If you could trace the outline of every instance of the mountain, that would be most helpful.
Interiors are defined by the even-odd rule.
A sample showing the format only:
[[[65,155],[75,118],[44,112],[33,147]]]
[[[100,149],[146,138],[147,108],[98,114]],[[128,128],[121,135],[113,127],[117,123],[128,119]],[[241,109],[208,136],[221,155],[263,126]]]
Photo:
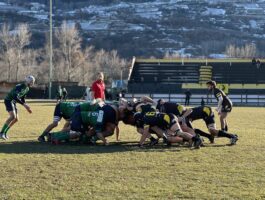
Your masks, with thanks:
[[[249,43],[255,43],[260,53],[265,52],[265,0],[173,0],[92,0],[88,1],[84,0],[56,0],[53,7],[54,13],[55,28],[59,26],[63,20],[67,20],[69,24],[77,24],[81,31],[84,43],[93,45],[97,48],[103,48],[107,50],[116,49],[124,57],[138,56],[141,57],[148,57],[152,56],[161,57],[167,52],[176,52],[188,56],[201,56],[218,55],[224,53],[226,46],[230,44],[234,44],[239,46]],[[0,0],[0,24],[5,22],[13,24],[24,22],[29,23],[33,31],[33,45],[37,47],[43,45],[45,38],[45,34],[49,28],[48,13],[49,15],[49,0],[35,0],[31,1],[17,0]]]

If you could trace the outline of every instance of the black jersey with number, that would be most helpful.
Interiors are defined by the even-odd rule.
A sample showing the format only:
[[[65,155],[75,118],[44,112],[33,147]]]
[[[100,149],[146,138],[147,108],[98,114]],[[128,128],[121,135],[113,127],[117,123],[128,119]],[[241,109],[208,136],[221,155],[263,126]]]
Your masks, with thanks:
[[[190,115],[189,114],[187,118],[191,120],[192,121],[200,119],[204,119],[208,117],[213,115],[213,111],[212,111],[211,107],[205,106],[198,106],[200,107],[196,107],[192,108],[192,113]]]
[[[167,129],[171,127],[174,123],[176,123],[175,119],[173,114],[169,114],[156,112],[149,112],[145,114],[143,118],[143,121],[145,125],[153,126],[157,126],[163,129]]]
[[[223,99],[222,105],[223,107],[228,106],[232,107],[232,103],[228,96],[226,96],[226,94],[221,90],[217,88],[214,88],[214,95],[218,102],[219,100],[220,95]]]
[[[173,102],[165,102],[165,103],[158,105],[157,108],[160,112],[169,114],[170,113],[174,114],[174,115],[178,116],[182,115],[185,110],[185,107],[177,103]]]
[[[141,104],[136,104],[138,105],[134,107],[134,110],[137,112],[139,112],[143,114],[143,115],[148,112],[156,112],[156,108],[150,104],[149,104],[139,103]]]

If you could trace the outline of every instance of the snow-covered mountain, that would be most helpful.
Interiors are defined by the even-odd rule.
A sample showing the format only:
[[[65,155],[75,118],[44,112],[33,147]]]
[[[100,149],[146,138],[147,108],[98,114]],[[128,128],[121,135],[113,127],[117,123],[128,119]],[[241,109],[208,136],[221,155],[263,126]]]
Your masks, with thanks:
[[[260,51],[265,51],[265,14],[265,0],[141,0],[112,0],[85,1],[83,0],[63,0],[55,2],[54,13],[55,27],[58,27],[63,20],[67,20],[69,24],[77,24],[82,32],[85,42],[96,46],[96,48],[117,49],[123,56],[128,57],[133,55],[145,57],[154,56],[162,56],[168,51],[197,56],[207,56],[211,54],[219,54],[224,52],[225,48],[228,44],[234,44],[241,45],[254,42]],[[0,23],[9,22],[13,23],[24,22],[29,22],[35,33],[35,37],[44,37],[44,33],[48,31],[48,11],[49,5],[47,0],[24,1],[22,0],[0,0]]]

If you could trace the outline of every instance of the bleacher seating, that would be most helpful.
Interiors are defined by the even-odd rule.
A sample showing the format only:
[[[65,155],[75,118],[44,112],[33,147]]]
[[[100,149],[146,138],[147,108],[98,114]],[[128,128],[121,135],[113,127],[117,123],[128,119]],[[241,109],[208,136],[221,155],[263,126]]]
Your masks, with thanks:
[[[257,86],[265,83],[265,65],[263,64],[259,67],[252,64],[251,60],[245,60],[241,61],[233,60],[216,60],[204,61],[192,60],[184,61],[178,60],[174,61],[170,60],[135,60],[130,76],[128,84],[128,89],[130,93],[183,93],[187,88],[183,88],[183,84],[197,84],[199,87],[192,87],[192,92],[198,94],[205,91],[205,87],[203,87],[199,84],[204,84],[208,79],[212,79],[220,83],[229,85],[230,90],[237,94],[249,92],[250,89],[255,94],[265,93],[263,88]]]

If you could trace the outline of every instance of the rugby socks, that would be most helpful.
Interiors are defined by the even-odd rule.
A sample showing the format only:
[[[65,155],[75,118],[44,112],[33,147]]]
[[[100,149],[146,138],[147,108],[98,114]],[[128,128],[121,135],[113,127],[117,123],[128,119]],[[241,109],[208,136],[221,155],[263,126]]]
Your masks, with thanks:
[[[226,124],[225,129],[226,133],[228,130],[228,126]]]
[[[205,137],[209,139],[211,139],[211,135],[204,132],[199,129],[194,129],[195,133],[200,135],[201,136]]]
[[[44,131],[41,135],[42,136],[47,136],[48,134],[49,133]]]
[[[70,138],[70,136],[68,132],[56,132],[52,133],[52,139],[55,139],[60,141],[65,140],[71,139]]]
[[[7,133],[10,128],[9,126],[8,126],[5,131],[4,133],[7,134]]]
[[[222,130],[221,129],[218,133],[218,137],[223,137],[232,138],[235,136],[233,135],[228,133]]]
[[[5,123],[2,128],[1,131],[1,133],[5,133],[9,130],[9,126]]]

